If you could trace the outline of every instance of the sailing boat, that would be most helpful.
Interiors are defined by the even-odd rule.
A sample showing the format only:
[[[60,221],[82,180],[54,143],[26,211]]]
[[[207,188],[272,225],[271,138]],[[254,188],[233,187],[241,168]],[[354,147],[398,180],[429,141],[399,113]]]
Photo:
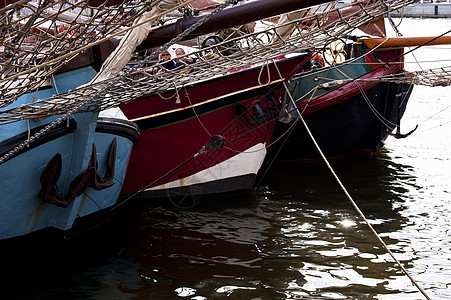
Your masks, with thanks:
[[[273,138],[276,139],[290,130],[289,138],[279,141],[286,144],[278,152],[278,161],[310,161],[322,158],[314,142],[314,140],[325,156],[330,159],[336,159],[359,152],[365,152],[374,151],[379,148],[385,139],[390,135],[400,138],[408,136],[400,133],[400,122],[406,108],[414,84],[406,83],[380,82],[378,78],[390,74],[395,75],[403,71],[403,48],[381,49],[372,52],[360,42],[356,43],[351,42],[348,46],[343,43],[342,53],[360,53],[355,57],[346,57],[346,63],[332,65],[300,74],[291,81],[289,89],[290,96],[293,101],[286,100],[284,108],[285,114],[282,121],[277,123]],[[306,126],[299,121],[299,113],[303,116]],[[313,141],[310,134],[314,137]]]
[[[1,159],[2,178],[19,178],[22,174],[12,172],[17,163],[27,165],[23,160],[33,153],[34,167],[26,181],[26,188],[4,182],[8,195],[3,202],[4,228],[18,228],[4,233],[3,238],[21,235],[48,227],[69,230],[76,219],[93,215],[114,205],[128,156],[137,129],[125,119],[118,123],[127,128],[126,133],[115,130],[97,131],[117,140],[101,141],[102,146],[97,145],[94,128],[102,123],[97,114],[122,104],[124,113],[143,129],[141,137],[132,154],[122,194],[147,196],[155,190],[168,196],[173,191],[178,195],[202,195],[209,192],[221,192],[252,188],[253,181],[262,163],[278,115],[279,105],[294,75],[310,69],[313,49],[410,2],[401,0],[387,4],[357,3],[361,10],[329,24],[327,36],[322,25],[331,13],[329,8],[311,17],[317,21],[306,29],[296,19],[292,24],[299,33],[284,39],[278,31],[288,24],[277,25],[266,30],[224,37],[207,37],[197,51],[190,54],[198,58],[195,64],[184,65],[182,69],[164,70],[163,62],[148,66],[153,56],[123,70],[136,46],[147,49],[170,42],[174,43],[210,32],[225,29],[296,9],[302,9],[322,1],[284,1],[257,1],[226,9],[230,2],[219,5],[214,12],[173,24],[160,26],[162,14],[146,15],[145,4],[108,2],[108,5],[125,5],[126,9],[106,10],[110,15],[100,9],[84,14],[77,13],[83,9],[78,5],[75,16],[50,6],[30,4],[31,18],[17,18],[16,24],[31,34],[23,35],[3,29],[10,44],[4,44],[2,83],[5,91],[0,120],[11,135],[3,137],[4,145],[9,145],[14,138],[22,137],[21,143],[14,147],[9,146]],[[61,126],[64,138],[57,135],[53,144],[39,138]],[[179,34],[175,32],[168,37],[177,37],[177,41],[167,40],[167,29],[184,27],[194,21],[191,27]],[[172,165],[161,164],[167,169],[160,170],[154,168],[167,155],[177,163]],[[21,208],[13,220],[8,216],[18,198]],[[4,11],[17,11],[13,3],[2,7]],[[38,48],[21,49],[19,40]],[[66,39],[50,39],[51,34],[62,35]],[[198,131],[184,135],[191,125]],[[185,139],[186,143],[179,143],[173,134]],[[158,155],[148,155],[152,148],[158,149]],[[16,195],[19,189],[26,191],[23,198]],[[210,39],[220,42],[212,45],[205,42]],[[177,207],[187,207],[184,202],[176,202]],[[121,21],[110,28],[111,20]],[[171,12],[182,6],[171,5]],[[152,72],[158,67],[166,72]],[[66,128],[72,128],[71,134],[66,134]],[[123,155],[118,159],[119,149]],[[144,176],[132,177],[136,173]]]
[[[276,70],[274,63],[266,66],[265,74],[259,75],[263,66],[258,66],[184,86],[181,90],[171,89],[163,93],[139,99],[120,107],[125,115],[139,126],[141,133],[141,140],[133,151],[122,193],[128,194],[144,189],[139,197],[172,197],[176,201],[182,201],[176,196],[189,196],[195,198],[200,195],[250,190],[266,155],[266,147],[270,142],[278,111],[277,104],[283,94],[283,86],[277,70],[286,78],[294,73],[295,68],[308,63],[310,55],[304,54],[288,59],[279,59]],[[186,200],[184,206],[193,204],[194,199]],[[265,83],[260,85],[259,80]]]
[[[273,137],[274,141],[289,132],[289,137],[279,142],[285,144],[277,152],[269,153],[270,158],[283,162],[312,162],[323,159],[322,155],[332,160],[355,154],[368,154],[380,148],[388,137],[405,138],[415,131],[416,127],[405,133],[401,133],[401,121],[414,85],[423,84],[434,86],[451,84],[449,73],[446,68],[413,73],[404,70],[404,47],[422,47],[432,45],[449,44],[451,40],[449,36],[434,37],[360,38],[349,36],[347,44],[344,38],[326,49],[325,60],[329,55],[332,62],[329,66],[296,75],[290,83],[289,92],[291,101],[285,99],[281,121],[277,123]],[[299,122],[299,113],[303,116],[304,125]],[[335,63],[337,59],[344,63]]]
[[[135,124],[120,117],[98,117],[98,112],[82,112],[89,99],[94,99],[94,94],[84,94],[84,100],[69,92],[91,81],[97,72],[92,50],[85,52],[86,46],[110,35],[122,23],[130,21],[131,16],[116,17],[123,7],[112,6],[105,10],[95,8],[87,1],[80,1],[75,4],[63,2],[52,5],[47,2],[22,2],[8,1],[1,4],[1,27],[2,50],[0,86],[2,90],[0,118],[0,189],[2,193],[0,200],[0,239],[4,240],[28,235],[45,230],[56,229],[58,233],[63,234],[70,230],[82,220],[91,226],[103,220],[102,214],[116,204],[121,189],[132,148],[139,138],[139,130]],[[105,18],[118,17],[116,23],[110,27],[99,23],[98,13]]]
[[[137,50],[155,47],[169,42],[183,28],[191,28],[197,24],[202,23],[176,44],[171,43],[166,47],[172,50],[189,45],[191,52],[186,55],[195,58],[195,63],[183,65],[174,69],[165,68],[166,62],[153,61],[154,65],[146,69],[142,68],[131,74],[132,79],[127,85],[132,91],[142,91],[142,97],[120,106],[125,115],[140,126],[141,140],[133,150],[122,193],[124,197],[149,197],[156,196],[169,197],[178,208],[188,208],[196,205],[202,195],[238,191],[250,191],[266,156],[267,148],[276,138],[273,132],[280,114],[288,115],[286,111],[281,109],[281,104],[288,91],[292,94],[300,77],[312,70],[314,54],[312,50],[342,36],[360,26],[365,25],[397,6],[408,5],[408,1],[393,2],[388,6],[363,2],[351,7],[339,8],[327,7],[319,12],[309,15],[305,12],[285,23],[272,25],[262,30],[224,36],[222,30],[256,21],[293,10],[305,9],[316,2],[283,0],[279,1],[255,1],[221,11],[216,14],[187,18],[151,31]],[[343,17],[327,21],[333,13]],[[283,37],[282,32],[291,27],[291,33]],[[191,40],[197,37],[201,42],[197,44]],[[358,76],[364,67],[351,75]]]

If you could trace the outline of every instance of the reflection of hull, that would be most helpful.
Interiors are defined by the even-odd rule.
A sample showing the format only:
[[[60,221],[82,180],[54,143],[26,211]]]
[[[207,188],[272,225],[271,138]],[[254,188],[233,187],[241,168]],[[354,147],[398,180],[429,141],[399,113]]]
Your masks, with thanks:
[[[397,126],[405,110],[412,86],[406,84],[384,83],[370,80],[381,76],[400,71],[403,63],[390,65],[390,69],[378,63],[372,55],[367,55],[365,59],[353,64],[336,69],[329,69],[306,76],[295,78],[291,84],[291,89],[295,89],[296,98],[304,94],[315,85],[321,84],[318,90],[318,96],[301,102],[298,107],[313,136],[326,157],[336,158],[361,151],[375,151]],[[303,124],[299,121],[279,155],[279,159],[289,161],[316,159],[320,158],[319,152],[314,145]],[[384,61],[388,61],[400,55],[402,50],[392,50],[390,51],[377,52],[377,56]],[[286,132],[291,124],[278,123],[274,134],[275,138]],[[328,85],[318,82],[318,78],[332,78]],[[358,82],[347,78],[359,78]]]
[[[169,91],[161,96],[157,95],[134,101],[121,107],[127,117],[138,124],[141,134],[140,142],[133,150],[122,194],[128,194],[141,191],[140,196],[163,195],[171,191],[183,194],[202,194],[251,189],[257,172],[261,165],[266,152],[265,146],[269,143],[275,122],[272,122],[277,112],[276,105],[277,99],[283,90],[277,71],[272,65],[269,70],[270,78],[259,66],[189,85],[177,92]],[[296,68],[305,63],[307,56],[301,56],[296,58],[279,61],[277,65],[284,77],[289,76]],[[220,145],[223,136],[224,145],[208,151],[202,151],[203,147],[213,141]],[[266,85],[259,84],[271,81]]]
[[[77,219],[93,215],[116,204],[122,185],[131,149],[138,138],[138,131],[134,124],[127,121],[108,118],[98,120],[96,113],[74,114],[68,121],[64,121],[43,134],[28,146],[16,153],[8,160],[0,165],[0,189],[2,193],[0,200],[0,239],[22,236],[50,227],[64,231],[69,230]],[[1,156],[12,151],[31,136],[56,119],[54,116],[50,120],[36,121],[21,121],[3,125],[0,135],[0,148]],[[54,86],[39,91],[30,95],[23,95],[18,101],[26,104],[35,97],[39,100],[59,91],[64,92],[90,80],[93,70],[83,69],[55,76]]]

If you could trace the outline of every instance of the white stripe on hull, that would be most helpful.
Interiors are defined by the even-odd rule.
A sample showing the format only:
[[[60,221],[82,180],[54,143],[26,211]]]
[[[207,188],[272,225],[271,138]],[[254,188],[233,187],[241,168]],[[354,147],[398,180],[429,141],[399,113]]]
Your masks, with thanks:
[[[264,160],[267,151],[264,143],[260,143],[236,155],[227,160],[220,163],[214,166],[187,177],[157,186],[152,188],[146,189],[146,191],[175,188],[216,181],[229,178],[252,174],[257,174]]]

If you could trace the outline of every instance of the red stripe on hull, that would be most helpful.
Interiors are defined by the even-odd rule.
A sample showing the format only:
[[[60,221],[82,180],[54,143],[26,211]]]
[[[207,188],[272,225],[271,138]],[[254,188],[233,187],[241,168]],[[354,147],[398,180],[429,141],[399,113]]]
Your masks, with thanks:
[[[249,109],[256,102],[263,109],[275,106],[283,92],[283,88],[281,84],[277,87],[272,99],[265,99],[266,89],[258,90],[257,95],[250,98],[237,92],[254,88],[262,88],[260,84],[279,79],[277,69],[271,64],[269,78],[266,68],[261,72],[261,67],[247,69],[186,87],[179,91],[180,103],[176,102],[174,91],[170,91],[162,95],[166,100],[157,95],[134,101],[121,107],[128,119],[147,118],[151,115],[176,110],[191,110],[190,105],[210,100],[217,101],[215,98],[228,95],[234,99],[224,107],[190,119],[172,119],[169,113],[165,124],[160,124],[154,128],[141,128],[141,136],[137,146],[133,149],[124,185],[122,190],[122,194],[134,193],[148,187],[155,186],[188,176],[227,160],[241,152],[259,143],[270,143],[277,116],[272,116],[262,123],[251,125],[244,117],[238,118],[236,103],[240,103]],[[309,55],[303,55],[296,58],[281,60],[277,62],[277,66],[284,78],[289,77],[309,60]],[[211,135],[218,134],[225,138],[224,147],[217,151],[213,150],[192,159],[209,140]],[[175,168],[178,169],[168,175],[163,176]]]

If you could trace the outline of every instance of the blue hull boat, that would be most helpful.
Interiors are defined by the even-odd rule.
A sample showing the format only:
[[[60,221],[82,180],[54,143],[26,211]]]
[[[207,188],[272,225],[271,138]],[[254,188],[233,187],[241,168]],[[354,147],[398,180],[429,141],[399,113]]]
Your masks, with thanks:
[[[64,231],[69,231],[77,220],[112,208],[117,202],[122,186],[132,147],[137,143],[139,132],[136,125],[124,119],[108,117],[99,118],[97,113],[76,113],[68,119],[58,123],[52,129],[47,130],[27,147],[20,149],[19,145],[51,123],[56,121],[60,116],[53,116],[43,120],[25,120],[1,125],[0,136],[0,158],[11,152],[11,155],[0,166],[0,240],[26,235],[47,228],[54,228]],[[91,80],[96,72],[90,66],[55,75],[50,84],[34,93],[24,94],[14,104],[15,106],[27,103],[71,90]]]

